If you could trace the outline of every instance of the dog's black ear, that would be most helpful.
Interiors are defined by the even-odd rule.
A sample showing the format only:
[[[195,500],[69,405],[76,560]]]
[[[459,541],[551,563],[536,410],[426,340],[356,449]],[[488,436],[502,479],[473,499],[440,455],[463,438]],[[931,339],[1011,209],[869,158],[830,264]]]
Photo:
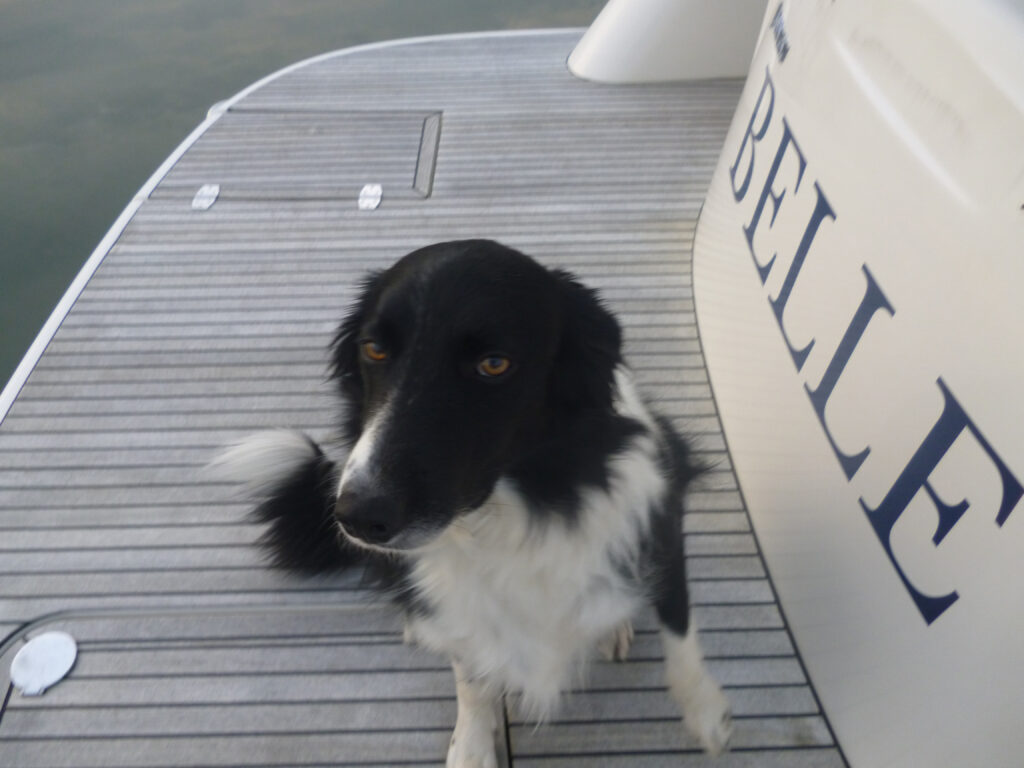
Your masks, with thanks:
[[[560,270],[550,270],[559,282],[562,312],[562,328],[559,346],[553,368],[552,383],[554,397],[568,408],[607,409],[612,403],[615,368],[622,362],[621,351],[622,334],[618,321],[602,303],[597,294],[577,281],[570,273]]]
[[[367,275],[362,281],[358,297],[342,321],[330,346],[330,377],[336,381],[343,396],[353,404],[362,403],[363,387],[359,365],[359,334],[368,314],[378,297],[383,271],[376,271]]]

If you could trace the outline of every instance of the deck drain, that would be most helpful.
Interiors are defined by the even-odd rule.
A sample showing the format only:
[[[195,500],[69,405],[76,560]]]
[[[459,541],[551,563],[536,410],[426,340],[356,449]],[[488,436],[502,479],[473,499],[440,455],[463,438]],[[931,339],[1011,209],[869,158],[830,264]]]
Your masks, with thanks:
[[[37,696],[64,678],[74,665],[77,655],[77,644],[73,637],[65,632],[51,631],[37,636],[28,641],[15,656],[12,663],[10,675],[11,681],[25,696]]]

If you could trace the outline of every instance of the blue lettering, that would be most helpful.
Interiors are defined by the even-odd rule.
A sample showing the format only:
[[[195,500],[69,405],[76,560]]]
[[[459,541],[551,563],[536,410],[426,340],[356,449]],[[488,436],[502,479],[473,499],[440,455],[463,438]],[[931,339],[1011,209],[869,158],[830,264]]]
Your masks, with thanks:
[[[783,323],[783,313],[796,280],[822,221],[827,218],[835,219],[835,214],[824,195],[818,183],[815,181],[814,185],[817,196],[816,206],[797,249],[777,298],[769,300],[784,339],[798,371],[800,371],[814,343],[813,339],[799,351],[794,349],[786,333]]]
[[[771,197],[772,207],[769,230],[774,223],[780,205],[785,195],[786,187],[777,193],[773,187],[784,156],[790,145],[796,153],[799,162],[797,178],[793,190],[794,194],[797,192],[806,166],[806,161],[796,143],[787,121],[783,117],[783,135],[773,162],[768,174],[761,194],[748,225],[743,228],[750,252],[754,259],[762,284],[764,284],[778,254],[774,254],[766,264],[761,265],[754,250],[753,243],[754,232],[758,224],[767,200]]]
[[[825,409],[828,401],[853,352],[860,341],[870,321],[878,310],[885,310],[892,316],[894,311],[867,267],[863,264],[862,269],[867,279],[867,286],[864,296],[816,389],[812,390],[805,384],[805,388],[828,440],[848,480],[852,478],[870,452],[870,447],[866,447],[859,453],[853,456],[846,454],[839,449],[830,431],[825,418]]]
[[[771,23],[775,38],[776,47],[780,63],[785,59],[789,51],[789,46],[788,37],[785,30],[783,15],[783,7],[781,2],[774,16]]]
[[[767,69],[764,82],[733,165],[730,169],[730,176],[734,198],[738,202],[744,198],[751,180],[754,164],[755,155],[754,144],[763,139],[768,129],[771,119],[774,106],[774,87]],[[750,158],[741,187],[736,188],[736,173],[744,153],[749,138],[750,142]],[[755,131],[754,124],[766,94],[769,100],[761,126]]]
[[[938,523],[931,541],[938,546],[971,506],[967,499],[949,505],[938,495],[928,479],[956,440],[968,430],[999,472],[1003,495],[995,519],[1000,527],[1024,495],[1024,488],[989,444],[940,378],[937,383],[945,401],[942,414],[877,508],[869,509],[862,496],[859,501],[898,575],[927,624],[931,624],[960,597],[956,591],[937,596],[923,594],[910,581],[893,552],[890,537],[897,520],[918,493],[923,490],[938,512]],[[824,416],[830,398],[873,317],[881,310],[893,316],[895,311],[866,265],[861,266],[867,282],[865,294],[817,386],[813,390],[805,381],[804,388],[831,447],[848,481],[857,473],[871,450],[869,445],[856,454],[847,454],[839,448]],[[760,263],[753,245],[754,236],[769,198],[772,206],[768,229],[773,227],[779,208],[789,188],[775,189],[782,162],[788,151],[795,152],[798,164],[792,195],[797,195],[807,164],[787,121],[783,116],[781,139],[749,222],[742,229],[762,285],[766,282],[778,255],[774,253],[766,263]],[[837,217],[819,184],[815,180],[816,203],[776,298],[767,298],[797,371],[801,371],[815,342],[814,337],[800,350],[794,348],[783,324],[786,305],[823,221]],[[729,175],[735,200],[742,201],[750,188],[755,162],[755,145],[766,137],[774,111],[775,91],[768,69]],[[781,6],[773,21],[778,42],[781,29]],[[736,178],[747,157],[739,186]]]
[[[944,406],[940,417],[878,507],[870,509],[861,496],[860,503],[866,513],[885,551],[925,621],[930,625],[959,598],[956,591],[940,596],[924,595],[910,582],[892,550],[890,538],[895,523],[917,493],[923,489],[936,507],[939,521],[933,543],[938,544],[955,525],[971,505],[966,499],[952,506],[941,501],[928,479],[958,437],[967,429],[998,470],[1002,489],[1001,501],[996,516],[996,524],[1001,527],[1024,494],[1024,488],[989,444],[940,378],[937,382],[944,399]]]

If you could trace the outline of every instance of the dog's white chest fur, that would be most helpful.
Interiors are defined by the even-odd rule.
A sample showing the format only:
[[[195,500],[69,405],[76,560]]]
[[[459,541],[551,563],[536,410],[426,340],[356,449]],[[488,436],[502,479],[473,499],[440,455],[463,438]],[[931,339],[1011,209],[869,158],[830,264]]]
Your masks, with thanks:
[[[635,437],[626,451],[608,462],[608,489],[585,488],[578,518],[574,522],[557,518],[541,523],[527,511],[520,493],[503,481],[483,507],[453,523],[437,540],[418,552],[411,576],[419,596],[430,606],[425,615],[412,618],[409,630],[419,644],[452,657],[470,675],[504,690],[522,692],[522,707],[531,715],[543,718],[593,647],[633,615],[645,601],[637,586],[638,548],[652,508],[664,491],[664,481],[658,470],[654,441],[647,435]]]

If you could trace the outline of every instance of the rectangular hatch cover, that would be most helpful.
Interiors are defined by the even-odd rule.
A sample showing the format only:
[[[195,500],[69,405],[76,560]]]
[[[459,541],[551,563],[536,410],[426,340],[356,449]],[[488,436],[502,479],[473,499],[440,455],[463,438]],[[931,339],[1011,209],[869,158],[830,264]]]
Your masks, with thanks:
[[[365,111],[309,110],[299,111],[229,110],[204,134],[166,177],[153,197],[192,199],[198,188],[214,184],[219,185],[219,200],[355,200],[365,184],[381,184],[388,199],[413,199],[430,197],[441,127],[441,112],[416,111]]]

